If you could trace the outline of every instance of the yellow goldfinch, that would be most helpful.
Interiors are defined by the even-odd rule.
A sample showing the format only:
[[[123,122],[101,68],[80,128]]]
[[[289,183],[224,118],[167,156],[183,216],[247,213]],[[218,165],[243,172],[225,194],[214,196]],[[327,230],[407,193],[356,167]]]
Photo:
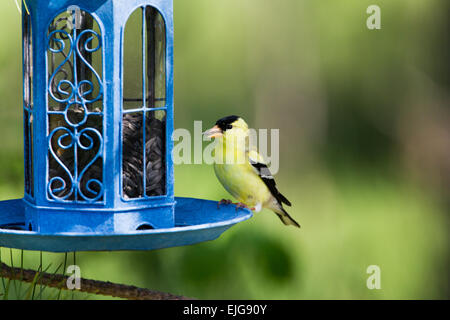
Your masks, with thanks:
[[[234,115],[219,119],[214,127],[204,132],[205,137],[214,138],[219,141],[214,150],[215,161],[214,168],[217,178],[228,192],[240,202],[236,205],[244,205],[258,212],[263,208],[269,209],[276,213],[285,225],[301,226],[284,210],[282,203],[291,206],[291,203],[277,190],[275,181],[261,155],[255,150],[249,150],[249,131],[247,123],[240,117]],[[223,200],[218,203],[230,203],[230,201]]]

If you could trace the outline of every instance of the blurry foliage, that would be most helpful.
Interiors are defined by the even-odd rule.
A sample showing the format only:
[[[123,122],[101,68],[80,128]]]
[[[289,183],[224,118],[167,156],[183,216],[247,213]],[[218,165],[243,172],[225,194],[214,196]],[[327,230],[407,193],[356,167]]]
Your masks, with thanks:
[[[286,0],[282,1],[256,0],[239,1],[175,0],[175,126],[193,130],[193,120],[202,120],[205,128],[224,115],[239,114],[246,118],[251,126],[258,128],[280,128],[280,171],[277,177],[279,188],[294,204],[288,211],[303,225],[301,230],[284,227],[272,213],[263,211],[249,221],[234,227],[217,240],[199,245],[148,252],[80,253],[77,257],[83,277],[137,285],[198,298],[325,299],[449,298],[449,216],[450,200],[449,17],[450,2],[443,0],[351,0],[341,1]],[[0,5],[2,16],[0,39],[0,137],[0,199],[20,197],[23,190],[20,35],[20,22],[13,1],[3,1]],[[229,197],[216,180],[210,166],[182,165],[175,168],[176,195],[212,199]],[[370,31],[366,28],[366,7],[377,3],[381,8],[382,30]],[[373,263],[381,267],[382,290],[367,290],[365,269]],[[36,253],[26,253],[27,263],[36,268]],[[60,255],[45,254],[44,261],[60,261]]]

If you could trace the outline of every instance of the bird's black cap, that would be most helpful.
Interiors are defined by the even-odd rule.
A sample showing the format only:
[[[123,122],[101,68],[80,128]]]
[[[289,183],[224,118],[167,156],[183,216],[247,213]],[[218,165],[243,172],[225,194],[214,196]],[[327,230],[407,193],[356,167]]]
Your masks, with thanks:
[[[241,117],[235,115],[231,115],[231,116],[224,117],[220,119],[216,122],[216,125],[223,131],[225,131],[232,128],[232,123],[233,123]]]

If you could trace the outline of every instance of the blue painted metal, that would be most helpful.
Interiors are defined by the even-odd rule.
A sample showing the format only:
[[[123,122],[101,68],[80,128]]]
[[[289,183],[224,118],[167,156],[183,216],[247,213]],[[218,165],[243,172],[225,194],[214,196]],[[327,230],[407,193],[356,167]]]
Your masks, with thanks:
[[[30,131],[33,136],[32,145],[25,161],[28,166],[32,156],[32,172],[26,178],[26,185],[33,185],[25,191],[25,216],[27,225],[38,232],[65,232],[75,225],[89,229],[102,228],[106,231],[135,230],[137,224],[146,223],[155,228],[174,227],[174,186],[172,153],[173,111],[173,9],[171,0],[35,0],[28,2],[29,18],[24,10],[24,21],[31,20],[32,61],[33,66],[32,93],[33,106],[24,105],[24,109],[32,119]],[[124,29],[129,17],[135,10],[151,6],[157,9],[165,21],[166,39],[166,105],[161,108],[142,107],[147,111],[166,110],[165,160],[166,172],[166,195],[124,200],[122,193],[122,140],[122,107],[123,43]],[[53,19],[69,9],[73,12],[80,10],[92,16],[99,30],[88,29],[80,31],[75,28],[68,30],[50,28]],[[90,162],[81,169],[77,163],[76,153],[93,149],[94,142],[101,144]],[[83,177],[95,161],[101,161],[103,168],[103,179],[91,179],[83,182]],[[81,49],[88,53],[100,52],[102,59],[101,70],[95,70],[82,55]],[[70,184],[59,176],[49,177],[49,159],[54,159],[63,171],[64,175],[70,177]],[[60,159],[55,148],[74,151],[75,159],[72,169]],[[94,75],[93,79],[77,79],[77,61],[87,66]],[[65,59],[49,74],[49,55],[66,52]],[[92,127],[86,127],[87,118],[94,115],[102,119],[102,132]],[[64,65],[74,73],[73,81],[62,79],[54,80]],[[78,122],[71,121],[67,112],[75,106],[82,110],[82,119]],[[65,119],[64,125],[50,129],[49,116],[59,116]],[[101,112],[89,110],[87,105],[99,101],[103,102]],[[50,105],[58,102],[65,107],[55,111]],[[120,217],[120,222],[110,223],[111,217]],[[95,89],[98,93],[94,98],[87,97]],[[90,192],[88,196],[81,191],[83,187]],[[24,57],[24,64],[29,63]],[[93,46],[94,39],[98,45]],[[65,43],[61,38],[68,39]]]
[[[101,35],[93,30],[87,29],[77,33],[77,28],[73,28],[70,33],[65,30],[59,29],[47,28],[49,33],[47,43],[47,50],[50,55],[63,54],[64,59],[55,69],[48,79],[47,90],[48,95],[47,106],[47,121],[53,115],[59,115],[65,119],[65,126],[58,126],[51,131],[48,136],[48,149],[52,157],[70,178],[70,187],[66,185],[66,181],[60,176],[48,177],[47,186],[47,198],[51,201],[70,203],[77,203],[85,201],[89,203],[97,202],[103,197],[104,191],[103,182],[97,179],[88,179],[85,183],[85,189],[95,197],[88,197],[82,190],[83,179],[86,173],[99,158],[104,158],[104,143],[103,134],[93,127],[82,128],[90,116],[104,116],[103,112],[89,111],[87,105],[103,100],[104,90],[103,82],[99,75],[80,51],[91,53],[101,50]],[[73,173],[59,157],[53,147],[53,140],[57,140],[57,146],[62,150],[73,149],[74,155]],[[94,149],[94,140],[91,134],[99,143],[98,150],[88,163],[79,172],[77,156],[79,150],[89,151]],[[95,83],[86,79],[78,79],[78,63],[86,66],[95,77],[99,93],[94,97],[88,97],[94,91]],[[61,73],[65,64],[70,64],[73,82],[66,79],[61,79],[55,84],[56,77]],[[82,119],[74,122],[69,116],[69,110],[76,107],[81,108]],[[50,103],[54,102],[64,105],[63,110],[51,110]],[[96,46],[89,47],[94,38],[99,42]],[[69,189],[62,197],[56,194],[63,191]],[[93,190],[93,185],[97,186],[99,190]],[[87,145],[83,143],[83,139],[88,141]],[[68,48],[66,46],[65,37],[68,41]],[[67,200],[73,195],[74,200]],[[72,21],[72,26],[77,22]],[[63,89],[64,86],[71,89]],[[58,131],[60,136],[56,138]],[[54,187],[57,183],[60,187]],[[89,89],[84,91],[85,86]],[[68,49],[68,53],[63,52]]]
[[[173,108],[173,0],[34,0],[27,2],[30,14],[23,10],[24,115],[25,195],[23,199],[0,202],[0,246],[32,250],[61,252],[95,250],[148,250],[191,244],[216,238],[231,226],[253,216],[249,209],[237,209],[233,206],[223,206],[217,210],[217,202],[195,199],[175,198],[172,154]],[[142,61],[143,107],[125,110],[123,92],[124,30],[129,18],[135,10],[142,10],[142,42],[145,43],[147,5],[156,8],[165,24],[165,98],[153,97],[159,105],[147,105],[145,60],[147,53],[143,44]],[[126,198],[123,194],[123,116],[136,111],[143,115],[162,109],[166,115],[164,156],[165,176],[164,195],[149,196],[146,192],[146,170],[142,169],[144,194],[137,198]],[[59,28],[54,19],[70,9],[65,22],[72,20],[73,28]],[[92,25],[83,29],[76,18],[80,14],[92,17]],[[87,163],[78,163],[78,154],[89,150],[93,154]],[[84,179],[95,162],[101,175]],[[60,157],[68,150],[73,153],[72,167]],[[87,54],[100,54],[101,63],[95,67]],[[90,78],[84,73],[77,74],[81,63],[90,74]],[[76,110],[80,118],[73,120],[69,115],[70,110]],[[54,164],[66,177],[50,172]],[[101,122],[98,126],[89,124],[91,116]],[[51,117],[60,117],[56,125],[50,121]],[[52,57],[61,54],[58,64]],[[143,167],[147,166],[143,147]],[[94,103],[101,106],[97,110],[91,107]],[[146,144],[144,126],[142,143]],[[142,226],[153,229],[141,231]],[[66,74],[61,80],[61,72]]]
[[[175,219],[176,227],[150,230],[123,232],[95,232],[75,231],[64,233],[42,233],[38,232],[6,229],[0,229],[0,247],[7,247],[20,249],[56,252],[130,250],[149,250],[188,245],[215,239],[232,226],[253,216],[250,210],[241,208],[237,209],[234,205],[222,205],[217,209],[217,202],[213,201],[184,198],[176,198]],[[0,225],[20,228],[24,227],[24,202],[19,199],[0,202]]]

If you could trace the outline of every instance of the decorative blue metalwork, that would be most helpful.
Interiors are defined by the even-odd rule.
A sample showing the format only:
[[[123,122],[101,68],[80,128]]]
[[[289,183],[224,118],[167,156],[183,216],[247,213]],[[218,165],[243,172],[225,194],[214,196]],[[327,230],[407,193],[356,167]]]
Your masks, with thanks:
[[[30,26],[33,30],[29,43],[24,40],[24,70],[32,66],[33,81],[29,91],[33,107],[29,108],[24,101],[25,115],[25,142],[29,141],[29,153],[25,155],[29,183],[24,200],[26,229],[43,233],[84,231],[89,232],[130,232],[144,224],[155,228],[169,228],[175,226],[175,206],[172,152],[173,114],[173,5],[171,0],[35,0],[28,3],[30,15]],[[152,45],[143,46],[146,67],[136,76],[144,81],[140,108],[124,108],[127,98],[123,91],[124,53],[124,31],[130,17],[137,9],[143,11],[141,31],[133,35],[138,39],[142,39],[144,30],[147,36],[142,40]],[[127,181],[138,182],[143,190],[140,197],[123,197],[124,174],[128,174],[132,169],[123,170],[122,161],[124,149],[122,138],[126,136],[134,143],[141,144],[141,152],[136,169],[137,177]],[[149,131],[139,137],[132,130],[137,126],[142,126]],[[141,113],[141,121],[128,117],[133,111]],[[155,148],[149,140],[156,134],[159,147]],[[31,59],[26,59],[25,50],[30,50]],[[160,42],[155,45],[155,34]],[[131,125],[124,131],[125,123]]]
[[[95,128],[86,128],[78,132],[73,133],[65,127],[58,127],[51,132],[49,138],[49,149],[53,157],[64,170],[71,179],[72,187],[70,188],[70,192],[63,196],[56,195],[56,193],[64,191],[66,188],[66,183],[64,179],[59,176],[50,179],[48,185],[48,192],[51,197],[56,200],[61,201],[67,200],[74,193],[79,195],[86,201],[94,202],[101,198],[103,194],[103,183],[97,179],[91,179],[86,182],[86,189],[91,193],[97,195],[92,198],[87,197],[83,192],[80,183],[88,169],[93,165],[96,160],[102,156],[103,144],[103,140],[101,135]],[[78,174],[76,168],[73,176],[71,172],[63,162],[59,158],[53,149],[51,142],[57,131],[62,131],[66,132],[57,139],[57,143],[60,148],[64,150],[75,148],[79,148],[83,150],[91,150],[94,145],[94,140],[86,133],[91,132],[97,136],[100,145],[99,149],[90,162],[86,165],[82,171]],[[99,187],[100,191],[95,191],[91,186],[93,183]],[[62,141],[68,137],[70,138],[70,143],[65,145]],[[84,145],[81,138],[85,138],[89,141],[89,145]],[[57,181],[62,185],[56,188],[51,188]]]
[[[87,121],[90,115],[103,116],[103,112],[89,111],[87,105],[103,99],[103,85],[102,80],[90,62],[86,59],[81,51],[91,54],[101,50],[101,35],[94,30],[86,29],[78,33],[76,25],[80,23],[76,19],[81,17],[83,13],[74,7],[71,11],[72,20],[70,24],[72,28],[72,34],[65,30],[68,23],[68,18],[56,18],[54,23],[50,26],[50,30],[57,26],[59,22],[64,21],[63,29],[57,29],[50,32],[48,38],[48,50],[53,60],[55,54],[62,54],[63,60],[53,71],[49,79],[48,88],[48,93],[51,100],[65,106],[64,110],[60,111],[51,110],[50,101],[48,103],[48,115],[60,115],[64,117],[64,125],[57,127],[51,131],[48,137],[48,146],[51,155],[68,178],[64,179],[61,175],[50,176],[47,186],[48,194],[51,199],[57,201],[80,201],[95,202],[101,199],[104,191],[103,182],[98,179],[88,179],[83,186],[82,181],[85,174],[99,158],[103,157],[103,136],[94,126],[79,130]],[[86,151],[93,150],[94,146],[93,138],[87,133],[92,133],[99,143],[98,149],[84,168],[79,169],[78,149]],[[68,164],[61,160],[54,148],[53,143],[56,137],[58,150],[66,150],[73,149],[72,170],[68,168]],[[87,76],[86,72],[80,75],[77,69],[81,63],[90,70],[91,74],[95,76],[96,86],[92,81],[82,78]],[[76,122],[69,116],[70,110],[79,114]],[[68,64],[71,69],[72,79],[68,78],[69,74],[64,67]],[[89,97],[97,87],[99,92],[93,97]],[[56,82],[56,78],[59,74],[63,74],[63,78]],[[83,144],[82,138],[89,141],[87,145]],[[95,37],[98,45],[92,45]],[[83,189],[91,194],[91,197],[84,193]],[[97,187],[95,191],[93,185]]]

